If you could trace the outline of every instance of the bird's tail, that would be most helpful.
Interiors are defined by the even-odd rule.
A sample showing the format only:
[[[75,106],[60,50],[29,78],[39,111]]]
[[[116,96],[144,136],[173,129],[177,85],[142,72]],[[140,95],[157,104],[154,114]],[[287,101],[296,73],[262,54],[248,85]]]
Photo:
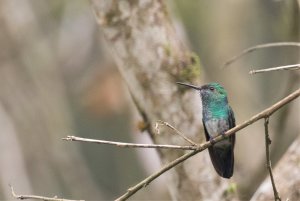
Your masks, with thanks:
[[[233,175],[234,163],[234,145],[230,145],[226,147],[224,147],[218,146],[218,143],[208,148],[210,157],[213,165],[216,171],[221,177],[225,178],[229,178]]]

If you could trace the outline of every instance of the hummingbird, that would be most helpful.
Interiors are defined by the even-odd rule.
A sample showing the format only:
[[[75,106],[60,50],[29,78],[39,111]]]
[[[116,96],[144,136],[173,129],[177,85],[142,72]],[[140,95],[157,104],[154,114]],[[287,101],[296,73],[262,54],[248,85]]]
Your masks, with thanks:
[[[235,119],[234,114],[232,109],[228,103],[227,92],[220,84],[216,83],[211,83],[204,85],[200,87],[185,83],[177,82],[177,84],[181,85],[186,86],[199,91],[201,97],[202,103],[202,120],[206,141],[210,141],[213,142],[213,138],[221,134],[222,135],[228,130],[235,127]],[[234,165],[234,155],[235,137],[235,133],[227,138],[219,142],[215,143],[208,148],[209,154],[214,168],[219,175],[224,178],[229,178],[233,175]]]

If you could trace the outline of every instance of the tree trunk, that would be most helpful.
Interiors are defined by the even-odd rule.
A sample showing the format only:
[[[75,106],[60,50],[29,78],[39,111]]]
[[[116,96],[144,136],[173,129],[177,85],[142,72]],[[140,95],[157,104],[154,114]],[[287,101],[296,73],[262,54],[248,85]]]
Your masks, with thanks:
[[[171,131],[165,129],[161,131],[160,135],[155,135],[153,127],[157,120],[162,120],[168,122],[183,132],[190,138],[199,143],[204,141],[201,116],[201,102],[199,94],[192,92],[180,91],[175,81],[195,82],[199,82],[200,74],[200,66],[198,57],[181,44],[168,17],[168,12],[163,2],[158,0],[148,1],[111,1],[91,0],[95,15],[120,71],[127,84],[133,99],[147,126],[147,130],[154,143],[163,144],[187,144],[181,138],[171,133]],[[222,200],[223,193],[229,182],[220,178],[214,171],[206,151],[192,158],[175,168],[169,171],[167,184],[173,200]],[[163,164],[184,154],[183,151],[158,150]]]

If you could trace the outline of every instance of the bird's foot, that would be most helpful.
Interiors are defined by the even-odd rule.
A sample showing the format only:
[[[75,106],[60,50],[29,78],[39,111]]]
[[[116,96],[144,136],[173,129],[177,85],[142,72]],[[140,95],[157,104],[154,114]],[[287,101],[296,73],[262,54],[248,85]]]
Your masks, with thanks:
[[[211,138],[209,140],[212,145],[216,143],[213,137],[209,137]]]
[[[225,137],[225,131],[222,131],[220,135],[224,137],[225,139],[226,135]]]

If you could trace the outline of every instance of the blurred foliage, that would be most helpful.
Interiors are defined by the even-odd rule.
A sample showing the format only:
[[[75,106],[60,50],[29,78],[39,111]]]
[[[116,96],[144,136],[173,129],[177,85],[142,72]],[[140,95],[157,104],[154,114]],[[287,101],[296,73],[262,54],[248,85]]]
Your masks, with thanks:
[[[126,97],[126,89],[115,66],[106,50],[89,5],[87,1],[63,1],[59,0],[47,1],[32,0],[19,2],[6,0],[0,2],[0,12],[1,32],[0,39],[2,48],[0,60],[1,64],[0,72],[2,80],[0,91],[0,106],[3,106],[11,120],[12,125],[18,129],[12,134],[1,132],[1,137],[7,142],[2,155],[3,163],[8,163],[1,170],[6,177],[0,176],[2,182],[0,200],[12,199],[7,183],[12,184],[18,193],[48,195],[58,195],[66,198],[99,200],[100,199],[111,199],[122,192],[131,184],[145,176],[134,150],[122,150],[111,147],[64,142],[60,139],[67,135],[75,135],[92,138],[122,141],[132,141],[130,136],[132,132],[130,120],[130,114]],[[8,150],[12,156],[12,160],[21,160],[19,168],[9,168],[10,163],[6,159]],[[14,135],[18,140],[9,144],[6,135]],[[7,126],[0,117],[0,126]],[[17,151],[17,146],[21,146],[21,151]]]
[[[59,139],[69,135],[119,141],[134,141],[143,137],[134,127],[136,116],[129,105],[127,90],[108,52],[87,1],[48,0],[1,0],[0,5],[0,42],[1,46],[0,55],[0,125],[3,131],[0,135],[2,152],[0,156],[1,174],[0,200],[11,199],[7,183],[13,184],[17,193],[49,195],[78,199],[111,199],[144,177],[146,172],[158,167],[154,151],[139,155],[133,150],[123,150],[113,147],[63,142]],[[263,68],[288,64],[299,63],[299,48],[277,48],[257,51],[246,56],[225,70],[218,69],[227,59],[248,47],[257,44],[282,41],[299,41],[299,6],[295,0],[287,1],[262,1],[258,0],[238,1],[189,1],[175,0],[172,5],[175,15],[174,22],[179,24],[178,32],[186,33],[186,40],[196,54],[191,55],[192,63],[182,74],[190,79],[196,76],[202,76],[203,82],[214,81],[221,82],[229,92],[229,98],[235,111],[237,122],[242,121],[280,99],[299,86],[299,76],[293,72],[284,72],[250,76],[247,72],[253,68]],[[241,132],[247,134],[237,136],[235,184],[230,187],[228,191],[239,191],[242,199],[248,199],[265,176],[263,146],[263,128],[260,122]],[[299,113],[292,108],[297,106],[295,102],[273,116],[270,121],[272,140],[272,159],[276,162],[299,133]],[[154,182],[153,188],[139,194],[137,198],[146,200],[149,195],[161,197],[163,186]],[[200,60],[196,55],[200,56],[204,71],[199,71]],[[166,47],[167,52],[173,51]]]

